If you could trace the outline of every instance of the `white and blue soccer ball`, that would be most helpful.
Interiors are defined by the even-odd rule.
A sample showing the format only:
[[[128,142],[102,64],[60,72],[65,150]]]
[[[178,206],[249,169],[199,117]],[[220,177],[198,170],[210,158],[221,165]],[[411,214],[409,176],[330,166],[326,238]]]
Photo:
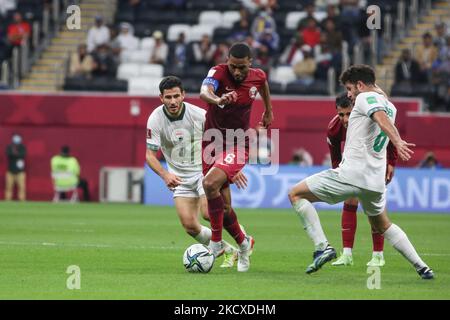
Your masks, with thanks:
[[[187,271],[194,273],[208,273],[212,269],[215,259],[214,255],[210,249],[206,246],[202,244],[197,243],[192,245],[185,250],[183,257],[183,263]]]

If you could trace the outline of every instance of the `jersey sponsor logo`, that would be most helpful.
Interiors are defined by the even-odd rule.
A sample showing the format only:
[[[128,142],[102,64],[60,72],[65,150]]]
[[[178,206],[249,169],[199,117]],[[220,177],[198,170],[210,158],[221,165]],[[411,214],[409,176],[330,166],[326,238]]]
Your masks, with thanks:
[[[151,129],[147,129],[146,137],[147,139],[151,139]]]
[[[256,97],[257,92],[257,88],[254,86],[252,86],[249,90],[249,95],[251,99],[255,99]]]
[[[377,103],[377,101],[376,97],[370,96],[372,97],[367,97],[366,99],[368,103],[369,104],[373,104]]]

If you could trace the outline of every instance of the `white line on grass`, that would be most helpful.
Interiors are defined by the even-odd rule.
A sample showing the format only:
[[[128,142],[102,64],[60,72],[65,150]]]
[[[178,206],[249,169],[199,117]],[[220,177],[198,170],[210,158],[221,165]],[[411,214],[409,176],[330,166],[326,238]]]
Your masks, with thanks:
[[[73,243],[63,243],[41,242],[31,242],[9,241],[0,241],[0,245],[4,245],[31,246],[43,246],[66,247],[77,247],[100,248],[105,248],[128,249],[137,249],[150,250],[154,249],[163,250],[179,250],[183,247],[178,247],[156,246],[117,246],[105,244],[101,244]]]

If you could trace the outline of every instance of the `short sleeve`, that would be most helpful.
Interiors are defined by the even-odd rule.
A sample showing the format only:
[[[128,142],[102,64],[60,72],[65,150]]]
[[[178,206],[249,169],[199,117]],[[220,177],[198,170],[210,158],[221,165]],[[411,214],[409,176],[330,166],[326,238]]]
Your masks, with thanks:
[[[363,94],[359,94],[356,99],[355,104],[359,108],[361,112],[365,114],[370,118],[373,114],[374,113],[378,111],[385,111],[385,108],[380,100],[379,96],[377,94],[371,93],[365,93]]]
[[[150,116],[147,123],[147,131],[146,135],[147,149],[155,151],[158,151],[161,145],[160,134],[160,122],[159,124],[155,112],[150,115]]]
[[[214,67],[209,70],[207,75],[205,79],[203,81],[202,85],[211,85],[214,87],[214,91],[218,91],[217,90],[221,81],[221,74],[222,72],[216,67]]]

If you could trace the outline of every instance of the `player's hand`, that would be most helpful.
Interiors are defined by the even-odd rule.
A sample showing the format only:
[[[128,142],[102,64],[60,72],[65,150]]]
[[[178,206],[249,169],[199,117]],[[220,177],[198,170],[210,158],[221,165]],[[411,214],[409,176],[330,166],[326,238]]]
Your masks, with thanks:
[[[394,175],[394,173],[395,167],[389,164],[387,166],[386,173],[385,182],[386,180],[386,185],[387,185],[391,182]]]
[[[396,146],[398,155],[401,160],[406,161],[410,160],[411,157],[414,152],[409,148],[413,147],[417,146],[416,145],[412,143],[409,143],[403,140],[399,140],[401,141],[395,145]]]
[[[232,181],[237,187],[239,189],[246,189],[248,184],[248,180],[246,176],[241,172],[243,171],[239,171],[235,176]]]
[[[182,183],[182,180],[177,176],[171,173],[168,173],[164,175],[163,179],[167,187],[172,190],[173,189]]]
[[[231,92],[224,94],[221,96],[217,104],[220,105],[227,105],[236,102],[238,98],[238,94],[234,91],[231,91]]]
[[[272,123],[274,119],[272,110],[269,112],[265,111],[262,116],[262,120],[259,124],[260,126],[265,128],[267,129]]]

